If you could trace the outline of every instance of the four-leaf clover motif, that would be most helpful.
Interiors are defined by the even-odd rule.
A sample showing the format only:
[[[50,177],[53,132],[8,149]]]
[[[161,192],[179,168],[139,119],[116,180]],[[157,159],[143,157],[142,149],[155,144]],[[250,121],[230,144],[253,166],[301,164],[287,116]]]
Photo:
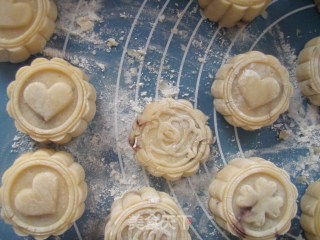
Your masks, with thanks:
[[[251,185],[248,184],[241,186],[239,195],[236,200],[236,204],[243,209],[247,209],[243,213],[241,219],[246,223],[254,225],[256,227],[262,227],[266,221],[266,217],[273,219],[277,218],[280,214],[280,210],[284,203],[283,197],[279,196],[276,196],[278,189],[277,183],[273,181],[270,181],[263,177],[260,177]]]

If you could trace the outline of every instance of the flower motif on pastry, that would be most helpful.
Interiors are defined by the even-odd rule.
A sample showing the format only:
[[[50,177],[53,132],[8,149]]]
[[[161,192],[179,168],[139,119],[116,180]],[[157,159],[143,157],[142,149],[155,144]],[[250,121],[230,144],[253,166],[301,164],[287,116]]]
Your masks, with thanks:
[[[0,0],[0,62],[5,62],[9,61],[14,63],[24,61],[32,54],[36,54],[42,50],[53,33],[55,28],[55,21],[57,17],[57,9],[53,0]]]
[[[303,94],[308,97],[311,103],[317,106],[320,106],[320,37],[316,37],[308,42],[300,53],[298,58],[297,75],[297,79],[299,83],[300,88]]]
[[[188,232],[189,226],[189,222],[187,218],[169,195],[163,192],[158,192],[154,189],[149,187],[145,187],[137,191],[132,191],[128,192],[122,197],[114,201],[111,208],[110,218],[105,229],[105,240],[122,240],[127,239],[136,240],[161,239],[172,240],[181,239],[190,240],[190,236]]]
[[[175,100],[167,98],[147,105],[141,115],[135,120],[129,137],[129,141],[135,152],[136,157],[139,163],[146,168],[153,175],[158,177],[162,176],[169,180],[174,180],[194,174],[198,169],[200,164],[207,160],[210,150],[210,145],[212,142],[212,132],[206,124],[207,118],[202,112],[192,107],[191,103],[185,100]]]
[[[280,115],[288,109],[290,99],[293,94],[293,88],[289,80],[289,76],[288,72],[280,63],[276,58],[270,55],[265,55],[261,52],[254,51],[239,55],[228,60],[218,71],[212,86],[211,91],[214,98],[214,103],[215,109],[223,115],[228,123],[237,127],[241,127],[246,130],[255,130],[265,126],[271,125]]]
[[[316,240],[320,239],[320,224],[319,226],[320,218],[320,182],[316,180],[316,182],[311,183],[308,187],[304,195],[302,196],[300,204],[302,213],[300,222],[303,229],[308,240]]]
[[[87,195],[87,186],[85,182],[85,174],[83,169],[79,164],[74,162],[73,157],[69,154],[65,152],[56,152],[46,149],[42,149],[35,152],[21,155],[5,173],[2,178],[2,185],[0,189],[0,196],[1,216],[6,223],[11,224],[14,230],[18,235],[23,236],[31,235],[36,239],[43,239],[47,238],[51,235],[59,235],[63,233],[72,226],[75,221],[80,218],[84,211],[85,207],[84,202]]]
[[[251,208],[251,210],[243,213],[245,214],[242,217],[243,221],[249,224],[253,224],[257,227],[262,227],[266,222],[266,217],[272,218],[274,219],[278,218],[280,214],[280,210],[284,203],[282,196],[277,196],[278,187],[276,182],[272,181],[268,181],[266,178],[260,177],[255,181],[253,186],[248,184],[240,187],[240,193],[236,200],[236,204],[237,204],[239,208],[245,209]]]
[[[251,1],[245,0],[198,0],[199,4],[202,9],[205,16],[211,21],[218,22],[220,26],[225,27],[231,27],[235,25],[241,21],[246,22],[250,22],[264,11],[270,2],[272,0],[249,0]]]
[[[79,136],[86,128],[88,124],[93,118],[95,114],[96,108],[95,102],[96,98],[96,92],[93,86],[88,82],[88,78],[80,69],[75,67],[61,59],[55,58],[50,61],[43,58],[38,58],[32,62],[31,66],[21,68],[16,75],[16,80],[9,85],[7,90],[9,98],[7,106],[7,110],[10,116],[15,120],[15,124],[18,130],[25,133],[38,142],[53,142],[62,144],[70,141],[72,137]]]
[[[237,158],[230,161],[228,165],[223,168],[212,181],[209,188],[209,208],[218,224],[229,232],[238,237],[252,240],[265,239],[274,239],[279,235],[285,234],[290,228],[292,219],[296,215],[297,207],[296,201],[298,194],[296,187],[291,183],[289,175],[283,170],[277,167],[272,163],[261,158]]]

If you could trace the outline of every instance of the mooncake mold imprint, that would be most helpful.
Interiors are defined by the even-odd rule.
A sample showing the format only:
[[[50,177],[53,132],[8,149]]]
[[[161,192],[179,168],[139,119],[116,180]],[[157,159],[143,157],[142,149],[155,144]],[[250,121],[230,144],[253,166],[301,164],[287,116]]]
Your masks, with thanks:
[[[251,22],[255,18],[261,14],[266,8],[271,1],[272,0],[250,0],[252,1],[244,0],[198,0],[199,4],[202,9],[205,16],[211,21],[218,22],[220,26],[225,27],[231,27],[235,25],[240,21],[247,22]]]
[[[38,58],[32,62],[31,66],[23,67],[16,73],[16,80],[9,85],[7,91],[9,97],[9,101],[7,105],[7,110],[10,116],[15,120],[15,124],[18,130],[29,135],[30,137],[39,142],[53,142],[61,144],[70,141],[72,137],[76,137],[83,133],[89,123],[94,117],[96,110],[96,92],[93,86],[89,83],[86,75],[78,68],[59,58],[55,58],[49,61],[43,58]]]
[[[310,184],[307,189],[305,193],[302,197],[300,203],[302,212],[301,219],[301,225],[305,232],[305,234],[308,240],[319,240],[320,238],[320,227],[319,223],[320,219],[320,182],[318,181]]]
[[[55,21],[57,17],[57,9],[53,0],[0,0],[0,62],[8,62],[17,63],[26,60],[30,55],[38,53],[42,50],[53,33],[55,28]]]
[[[142,114],[135,120],[129,137],[129,141],[135,152],[136,159],[143,166],[153,175],[159,177],[163,177],[169,180],[175,180],[192,175],[198,170],[200,163],[207,161],[210,151],[210,146],[212,142],[212,134],[210,128],[206,125],[207,117],[201,111],[194,109],[190,102],[183,100],[177,100],[166,98],[157,102],[151,103],[146,106]]]
[[[214,106],[217,111],[223,115],[227,122],[234,126],[242,128],[246,130],[255,130],[270,125],[277,120],[280,115],[288,109],[290,100],[293,94],[293,88],[289,80],[289,73],[280,63],[276,58],[270,55],[266,55],[257,51],[251,51],[231,58],[219,69],[217,73],[211,89],[212,94],[214,97]]]
[[[173,240],[180,239],[191,240],[188,230],[190,225],[189,221],[170,196],[163,192],[159,192],[152,188],[148,187],[144,187],[138,191],[132,191],[125,193],[123,197],[114,201],[111,208],[110,218],[105,229],[105,240],[123,240],[127,239],[136,240],[161,239]]]
[[[300,53],[298,59],[297,74],[297,78],[301,90],[304,95],[309,98],[310,102],[316,106],[320,106],[320,37],[316,37],[308,42]]]
[[[222,227],[234,235],[241,238],[253,240],[264,239],[276,239],[276,236],[284,234],[290,229],[291,221],[297,213],[297,201],[298,193],[296,187],[291,182],[288,173],[277,167],[272,163],[261,158],[254,157],[252,158],[237,158],[232,160],[218,173],[216,177],[211,183],[209,189],[209,208],[213,215],[216,222]]]
[[[73,157],[69,154],[65,152],[56,152],[46,149],[41,149],[32,153],[32,152],[21,155],[6,172],[2,175],[2,185],[0,189],[0,194],[1,216],[6,223],[11,224],[14,230],[18,235],[23,236],[32,235],[36,240],[45,239],[52,235],[60,235],[70,228],[75,221],[80,218],[84,211],[85,207],[84,202],[87,195],[87,186],[85,180],[85,173],[83,169],[79,164],[74,162]]]

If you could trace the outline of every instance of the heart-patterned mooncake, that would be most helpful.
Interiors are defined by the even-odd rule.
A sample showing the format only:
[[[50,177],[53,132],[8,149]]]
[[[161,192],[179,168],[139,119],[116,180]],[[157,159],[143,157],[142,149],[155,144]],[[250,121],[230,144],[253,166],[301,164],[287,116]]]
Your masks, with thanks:
[[[17,195],[15,199],[15,206],[18,211],[22,214],[28,216],[39,216],[53,214],[57,211],[56,207],[58,196],[58,178],[53,173],[49,172],[43,172],[35,176],[32,182],[32,187],[30,188],[21,190]]]
[[[27,86],[24,92],[24,98],[29,106],[46,121],[48,121],[58,114],[72,101],[73,97],[73,93],[72,89],[68,84],[61,82],[56,83],[48,88],[44,84],[39,82],[35,82]]]
[[[55,28],[55,21],[57,17],[57,9],[53,0],[0,0],[0,62],[10,62],[14,63],[21,62],[27,59],[30,55],[38,53],[43,49],[53,33]]]
[[[250,70],[245,70],[239,79],[239,89],[244,99],[250,108],[255,109],[265,105],[277,98],[279,96],[281,89],[279,84],[275,78],[269,77],[262,79],[257,72]]]
[[[252,51],[234,57],[228,60],[218,71],[214,82],[211,89],[212,94],[214,98],[214,105],[216,110],[221,113],[230,124],[237,127],[241,127],[246,130],[255,130],[265,126],[271,125],[280,115],[288,109],[290,99],[293,93],[293,88],[289,80],[289,76],[288,72],[280,63],[276,58],[270,55],[266,55],[260,52]]]
[[[84,211],[85,207],[84,202],[87,195],[87,188],[84,170],[78,163],[75,163],[73,157],[66,152],[57,152],[45,149],[37,150],[39,151],[23,154],[17,159],[10,168],[5,171],[2,178],[2,185],[0,189],[0,197],[1,217],[6,223],[11,224],[14,230],[18,235],[23,236],[31,235],[38,240],[47,238],[52,235],[56,236],[61,234],[71,227],[75,221],[80,218]]]
[[[16,2],[12,0],[0,0],[0,29],[13,29],[23,27],[28,25],[32,21],[33,15],[33,10],[30,4],[25,2]]]
[[[85,74],[78,68],[61,59],[55,58],[50,61],[43,58],[38,58],[32,62],[31,66],[21,68],[16,75],[16,80],[11,83],[8,87],[8,91],[9,101],[7,105],[7,110],[10,116],[15,120],[15,124],[18,130],[27,134],[36,141],[43,142],[54,142],[62,144],[70,141],[72,137],[79,136],[86,128],[88,124],[93,118],[95,114],[96,108],[95,102],[96,98],[96,93],[94,87],[89,83]]]

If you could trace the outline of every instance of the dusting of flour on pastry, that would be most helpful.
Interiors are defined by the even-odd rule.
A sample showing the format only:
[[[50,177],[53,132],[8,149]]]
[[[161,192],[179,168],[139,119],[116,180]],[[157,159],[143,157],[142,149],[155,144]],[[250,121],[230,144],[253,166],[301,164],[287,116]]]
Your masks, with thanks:
[[[175,55],[170,47],[164,62],[161,77],[162,83],[159,90],[161,97],[182,97],[195,103],[195,89],[200,64],[204,64],[199,95],[204,101],[198,101],[198,107],[210,115],[209,122],[213,130],[212,109],[204,105],[212,101],[210,90],[215,74],[223,59],[249,49],[252,40],[258,37],[247,27],[238,37],[235,52],[226,52],[231,42],[238,32],[238,28],[229,31],[221,30],[217,34],[211,49],[206,52],[215,30],[212,26],[200,25],[211,30],[205,34],[197,34],[191,41],[183,73],[180,90],[176,84],[182,56],[187,49],[191,34],[194,30],[189,24],[197,21],[198,10],[193,13],[180,14],[186,4],[174,5],[179,9],[165,12],[160,18],[154,35],[160,38],[158,42],[151,40],[148,49],[139,53],[140,58],[134,57],[139,49],[144,49],[149,34],[162,5],[154,9],[148,7],[142,12],[143,18],[139,20],[128,46],[129,53],[125,56],[121,75],[117,103],[114,102],[120,60],[132,22],[140,6],[127,4],[128,8],[120,10],[126,17],[119,20],[125,26],[119,30],[105,26],[102,22],[111,22],[119,18],[119,13],[105,15],[104,0],[82,1],[79,7],[77,17],[70,13],[70,9],[76,9],[78,1],[57,1],[60,16],[58,20],[54,40],[58,45],[49,42],[43,52],[46,57],[63,56],[63,45],[66,34],[70,30],[70,38],[67,48],[65,59],[84,70],[97,90],[97,114],[84,134],[64,146],[49,145],[48,147],[57,148],[70,152],[86,171],[89,190],[85,213],[78,223],[83,239],[102,239],[106,220],[113,200],[129,189],[138,189],[147,184],[142,169],[137,164],[131,148],[127,142],[133,118],[144,108],[145,104],[155,99],[155,85],[163,52],[171,30],[178,19],[183,20],[172,37],[179,55]],[[299,148],[307,148],[306,154],[298,159],[285,158],[281,167],[288,171],[292,177],[301,180],[304,184],[313,181],[318,170],[319,153],[318,149],[320,138],[319,111],[309,104],[304,105],[305,99],[300,93],[296,83],[295,71],[297,51],[290,46],[280,28],[277,27],[270,32],[276,40],[280,38],[280,44],[270,42],[270,46],[276,46],[274,50],[281,63],[288,69],[291,82],[294,86],[294,95],[289,110],[271,127],[276,134],[286,130],[288,137],[269,148],[262,148],[258,140],[253,148],[244,152],[246,157],[268,154],[276,155],[288,149]],[[196,225],[196,229],[203,235],[213,238],[220,233],[212,228],[206,215],[202,211],[197,199],[207,208],[208,196],[207,190],[210,180],[224,166],[219,155],[218,144],[213,144],[211,154],[206,165],[208,173],[203,165],[193,177],[172,183],[172,188],[182,208]],[[12,154],[18,154],[37,149],[43,145],[35,143],[23,134],[18,133],[12,138],[11,148]],[[149,177],[151,184],[157,189],[172,194],[165,180]],[[76,20],[82,17],[94,25],[84,32]],[[225,159],[230,159],[239,155],[238,149],[229,152],[224,148]],[[110,37],[120,44],[116,47],[108,46],[107,41]],[[117,106],[118,138],[115,132],[115,106]],[[125,181],[118,160],[120,156],[124,164]],[[236,147],[236,139],[232,136],[227,142]],[[198,195],[198,199],[190,189],[189,179]],[[145,36],[137,34],[140,28],[149,33]],[[143,62],[142,75],[140,76],[139,67]],[[233,131],[228,125],[225,129],[229,132]],[[112,57],[112,62],[105,59]],[[136,82],[141,76],[141,83]],[[122,2],[132,2],[125,0],[118,0]],[[207,59],[203,58],[207,52]]]

